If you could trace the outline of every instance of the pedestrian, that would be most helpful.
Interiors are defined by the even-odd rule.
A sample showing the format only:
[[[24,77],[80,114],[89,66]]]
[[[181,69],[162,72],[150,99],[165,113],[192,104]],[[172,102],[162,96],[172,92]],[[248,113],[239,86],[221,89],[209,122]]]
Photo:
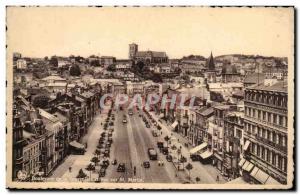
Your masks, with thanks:
[[[69,170],[70,173],[72,171],[72,167],[70,165]]]
[[[219,175],[217,175],[216,181],[219,182]]]

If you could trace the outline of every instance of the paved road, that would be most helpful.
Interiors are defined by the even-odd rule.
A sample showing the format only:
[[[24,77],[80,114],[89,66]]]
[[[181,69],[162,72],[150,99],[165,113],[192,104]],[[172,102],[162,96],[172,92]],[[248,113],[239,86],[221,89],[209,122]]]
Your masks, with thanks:
[[[117,159],[118,163],[126,163],[126,173],[118,173],[116,170],[118,166],[111,166],[108,168],[107,175],[103,180],[113,182],[111,181],[120,182],[133,182],[156,183],[179,183],[183,181],[179,178],[175,177],[176,170],[171,163],[167,162],[162,154],[158,154],[159,160],[163,160],[165,162],[165,166],[158,166],[158,161],[150,161],[147,152],[149,148],[154,148],[158,150],[156,146],[156,138],[153,137],[151,133],[151,129],[145,127],[145,125],[141,118],[135,110],[133,115],[129,116],[126,110],[116,112],[115,128],[114,137],[113,136],[114,142],[112,148],[111,159]],[[142,166],[142,162],[149,161],[150,163],[150,167],[151,168],[147,169]],[[127,122],[125,125],[122,121],[126,114]],[[133,174],[133,168],[136,167],[136,175]]]
[[[157,138],[152,136],[151,130],[156,127],[146,128],[145,124],[139,114],[135,110],[133,115],[129,116],[126,109],[123,111],[114,111],[115,117],[114,125],[113,142],[110,154],[110,161],[117,159],[118,163],[125,163],[126,167],[126,172],[124,173],[117,172],[117,165],[110,165],[107,170],[106,175],[102,180],[102,182],[127,182],[160,183],[182,183],[187,181],[187,173],[184,171],[177,171],[172,163],[166,161],[165,155],[161,154],[156,146]],[[88,176],[90,174],[84,168],[89,164],[98,143],[101,134],[104,130],[101,124],[108,116],[105,114],[97,114],[94,119],[85,138],[88,144],[87,152],[83,155],[71,155],[65,159],[65,162],[60,165],[53,173],[52,177],[66,179],[71,182],[76,176],[81,167]],[[200,175],[201,181],[200,183],[216,183],[215,179],[214,179],[217,173],[212,173],[204,166],[198,163],[192,162],[195,167],[190,175],[194,177],[193,178]],[[158,166],[158,162],[149,160],[147,149],[149,148],[155,148],[158,153],[158,160],[164,161],[164,166]],[[145,161],[150,161],[150,169],[145,169],[141,164]],[[95,172],[91,174],[93,179],[98,178],[98,174]],[[121,122],[126,114],[127,123]],[[163,131],[162,138],[170,132]],[[136,176],[133,172],[134,167],[136,167]],[[72,168],[72,173],[67,169],[71,166]],[[88,183],[89,179],[86,180]]]

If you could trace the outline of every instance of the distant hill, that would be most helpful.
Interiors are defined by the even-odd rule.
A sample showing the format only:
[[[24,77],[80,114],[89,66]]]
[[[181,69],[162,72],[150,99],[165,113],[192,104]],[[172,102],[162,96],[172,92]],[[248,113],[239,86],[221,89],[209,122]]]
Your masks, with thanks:
[[[206,60],[206,58],[200,55],[188,55],[190,56],[185,56],[180,60],[194,60],[201,61],[204,60],[202,61]]]

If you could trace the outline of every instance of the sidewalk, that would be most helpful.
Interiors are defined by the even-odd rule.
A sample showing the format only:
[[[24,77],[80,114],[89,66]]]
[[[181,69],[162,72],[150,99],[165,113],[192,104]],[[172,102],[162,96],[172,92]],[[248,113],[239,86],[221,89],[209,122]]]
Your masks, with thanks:
[[[181,152],[183,156],[187,158],[187,162],[183,164],[191,163],[193,165],[193,169],[190,172],[190,174],[192,181],[196,183],[195,178],[197,177],[201,178],[199,183],[226,183],[226,181],[219,172],[216,168],[209,164],[208,165],[204,165],[197,161],[192,161],[190,158],[189,149],[190,151],[191,147],[187,148],[183,143],[187,143],[187,140],[180,135],[172,131],[171,127],[164,122],[165,121],[159,122],[159,117],[152,112],[149,112],[152,117],[162,128],[163,138],[167,135],[174,138],[172,139],[175,140],[176,138],[176,141],[172,141],[172,145],[174,144],[182,147]],[[219,182],[216,181],[217,176],[219,176]],[[186,169],[184,170],[188,173]]]
[[[81,169],[86,173],[89,178],[90,176],[90,172],[85,169],[90,162],[91,158],[93,157],[100,137],[101,129],[102,129],[101,122],[105,123],[104,122],[106,118],[106,114],[97,114],[94,119],[92,123],[88,128],[88,133],[84,136],[83,140],[85,140],[88,144],[86,151],[84,155],[69,155],[59,167],[55,170],[51,176],[51,178],[59,178],[63,180],[72,181],[76,181],[76,176],[77,176],[80,169]],[[98,178],[98,174],[96,172],[92,173],[92,178],[94,179]],[[72,167],[72,171],[70,172],[68,167]],[[96,169],[99,169],[99,166],[97,166]],[[90,181],[88,178],[86,181]]]

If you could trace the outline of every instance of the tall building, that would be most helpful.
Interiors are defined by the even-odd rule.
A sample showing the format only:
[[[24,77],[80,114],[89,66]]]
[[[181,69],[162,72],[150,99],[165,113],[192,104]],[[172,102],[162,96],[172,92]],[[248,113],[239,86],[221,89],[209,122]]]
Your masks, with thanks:
[[[215,83],[216,81],[216,76],[217,70],[216,72],[214,60],[212,52],[211,53],[211,54],[206,63],[206,66],[207,70],[206,70],[204,75],[208,83]]]
[[[237,70],[236,66],[232,64],[230,62],[226,64],[222,67],[222,73],[221,71],[222,78],[222,82],[225,83],[240,82],[240,75]]]
[[[13,179],[17,179],[22,171],[23,171],[23,151],[24,141],[25,141],[23,137],[23,127],[22,123],[20,119],[20,114],[16,108],[16,106],[13,107],[15,107],[13,111],[13,154],[13,160],[12,158],[13,166]]]
[[[150,50],[146,51],[138,51],[138,45],[134,43],[130,44],[129,45],[129,58],[136,61],[136,62],[141,61],[148,64],[151,63],[164,63],[168,62],[168,57],[165,52],[151,51]]]
[[[287,139],[288,135],[287,130],[288,123],[287,112],[287,99],[288,101],[287,84],[285,81],[279,81],[272,85],[264,85],[262,84],[251,87],[245,89],[245,108],[244,131],[244,159],[241,160],[239,164],[243,171],[243,175],[244,179],[254,183],[269,184],[279,183],[286,184],[287,180]]]
[[[129,45],[129,59],[134,59],[136,54],[138,51],[138,45],[134,43],[130,44]]]

